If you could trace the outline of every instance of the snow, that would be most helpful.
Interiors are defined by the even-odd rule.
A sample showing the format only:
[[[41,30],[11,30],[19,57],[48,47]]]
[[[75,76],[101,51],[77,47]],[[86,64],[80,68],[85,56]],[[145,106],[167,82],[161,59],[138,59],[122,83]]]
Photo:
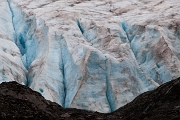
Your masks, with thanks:
[[[108,0],[104,1],[96,0],[86,1],[66,0],[41,0],[37,1],[29,0],[0,0],[0,56],[0,78],[1,82],[6,81],[16,81],[27,86],[41,93],[47,99],[56,102],[66,108],[70,107],[95,111],[106,113],[111,112],[133,100],[138,95],[146,91],[154,89],[160,85],[175,78],[179,77],[180,73],[180,33],[179,24],[180,15],[177,11],[180,9],[178,0],[163,0],[159,1],[153,0],[144,1],[138,0],[134,1],[130,0]]]

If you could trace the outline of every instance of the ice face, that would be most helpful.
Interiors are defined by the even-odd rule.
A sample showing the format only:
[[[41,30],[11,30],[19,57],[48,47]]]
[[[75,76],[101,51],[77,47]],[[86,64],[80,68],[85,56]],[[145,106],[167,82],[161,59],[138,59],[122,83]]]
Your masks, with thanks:
[[[7,1],[1,1],[0,10],[0,31],[0,63],[1,61],[0,68],[0,82],[7,81],[5,82],[12,81],[17,81],[20,83],[25,84],[27,83],[26,76],[26,72],[27,72],[23,65],[18,47],[17,48],[13,40],[15,40],[15,32],[12,23],[12,16],[11,12],[7,3]]]
[[[61,1],[41,0],[38,2],[31,0],[0,0],[1,3],[0,8],[0,51],[1,60],[0,73],[1,81],[10,81],[15,80],[41,93],[47,99],[58,103],[62,106],[66,108],[70,107],[95,111],[106,113],[111,112],[133,100],[136,96],[146,91],[154,89],[160,85],[175,78],[179,77],[180,61],[179,63],[180,55],[179,51],[180,41],[180,30],[178,26],[179,13],[175,12],[173,8],[168,10],[163,8],[171,6],[178,9],[178,4],[174,1],[168,3],[164,0],[161,4],[157,4],[155,0],[146,3],[139,1],[133,2],[129,0],[118,2],[118,0],[110,1],[84,1],[74,2],[73,0]],[[153,8],[150,15],[148,10]],[[171,14],[173,14],[174,18],[170,18]],[[157,18],[157,14],[162,17]],[[166,14],[163,17],[162,13]]]

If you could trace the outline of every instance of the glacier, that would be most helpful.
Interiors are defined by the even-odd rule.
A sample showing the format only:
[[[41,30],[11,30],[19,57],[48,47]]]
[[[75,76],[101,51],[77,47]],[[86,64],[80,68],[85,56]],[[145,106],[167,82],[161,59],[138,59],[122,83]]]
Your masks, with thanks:
[[[142,93],[156,88],[160,85],[173,79],[180,77],[180,14],[178,11],[180,8],[180,2],[173,0],[150,0],[146,1],[136,0],[106,0],[104,1],[98,0],[27,0],[0,0],[0,63],[0,82],[16,81],[31,88],[36,91],[40,92],[46,99],[56,102],[65,108],[74,108],[83,109],[105,113],[112,112],[131,101],[137,96]]]

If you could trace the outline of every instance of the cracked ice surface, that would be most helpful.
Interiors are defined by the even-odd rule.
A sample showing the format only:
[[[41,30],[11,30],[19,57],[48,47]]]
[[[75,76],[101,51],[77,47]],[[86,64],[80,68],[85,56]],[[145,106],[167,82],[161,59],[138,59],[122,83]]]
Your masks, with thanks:
[[[14,42],[13,40],[15,39],[15,34],[14,29],[12,23],[12,16],[11,12],[7,3],[7,1],[1,1],[0,8],[0,64],[0,82],[7,81],[16,81],[23,84],[26,84],[27,80],[26,79],[26,72],[27,72],[23,65],[21,58],[21,55],[18,48]]]
[[[106,113],[111,112],[131,101],[138,95],[144,92],[155,88],[162,84],[175,78],[179,77],[180,61],[180,27],[179,18],[180,3],[176,0],[146,0],[145,2],[141,0],[93,0],[89,1],[85,0],[22,0],[0,0],[0,54],[0,77],[1,82],[15,80],[26,85],[42,94],[45,98],[58,103],[64,107],[70,107],[95,111]]]

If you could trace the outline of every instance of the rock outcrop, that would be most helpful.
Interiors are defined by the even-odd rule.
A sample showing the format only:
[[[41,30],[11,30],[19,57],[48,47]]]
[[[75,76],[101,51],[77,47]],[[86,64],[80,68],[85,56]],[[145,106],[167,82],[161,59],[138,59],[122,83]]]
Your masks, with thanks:
[[[24,119],[30,119],[37,120],[41,119],[46,120],[112,120],[168,120],[180,120],[180,78],[178,78],[162,85],[156,89],[152,91],[147,92],[140,95],[131,102],[117,110],[111,113],[105,114],[100,113],[96,112],[82,110],[70,108],[65,109],[56,103],[46,100],[42,97],[40,93],[36,92],[25,86],[21,85],[16,82],[9,82],[0,84],[0,101],[1,99],[0,108],[0,118],[4,120]]]

